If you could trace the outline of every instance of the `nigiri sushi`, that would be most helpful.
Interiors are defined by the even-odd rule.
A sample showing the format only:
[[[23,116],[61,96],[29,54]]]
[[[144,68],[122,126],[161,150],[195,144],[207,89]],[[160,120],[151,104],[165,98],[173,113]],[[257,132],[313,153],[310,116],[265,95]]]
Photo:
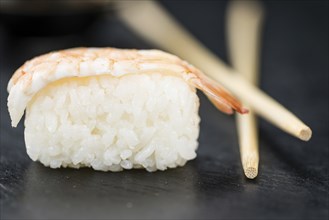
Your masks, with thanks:
[[[143,168],[149,171],[163,170],[184,165],[187,161],[195,158],[198,145],[199,126],[200,118],[198,114],[199,102],[195,89],[200,89],[218,109],[230,115],[235,110],[241,113],[247,112],[234,97],[217,83],[207,77],[199,70],[176,56],[157,50],[142,50],[107,48],[74,48],[53,52],[39,56],[27,62],[16,71],[8,83],[8,107],[13,127],[16,127],[25,112],[25,129],[24,134],[27,153],[33,161],[39,161],[43,164],[52,168],[67,167],[77,168],[84,167],[91,167],[96,170],[107,171],[120,171],[124,169]]]

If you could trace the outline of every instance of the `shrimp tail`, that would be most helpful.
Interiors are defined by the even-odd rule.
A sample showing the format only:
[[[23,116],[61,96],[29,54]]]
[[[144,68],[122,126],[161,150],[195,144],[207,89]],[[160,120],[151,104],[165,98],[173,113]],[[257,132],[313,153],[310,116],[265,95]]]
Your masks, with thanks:
[[[234,110],[242,114],[248,113],[248,109],[244,108],[239,101],[224,88],[218,83],[209,78],[203,74],[200,73],[191,79],[195,87],[204,92],[204,93],[217,109],[227,114],[233,114]]]

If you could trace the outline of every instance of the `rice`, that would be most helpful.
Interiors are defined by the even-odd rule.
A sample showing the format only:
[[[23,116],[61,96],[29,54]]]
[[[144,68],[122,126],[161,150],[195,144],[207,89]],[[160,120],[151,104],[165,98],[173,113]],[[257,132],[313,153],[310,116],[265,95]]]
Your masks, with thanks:
[[[74,78],[66,78],[49,84],[35,95],[26,108],[25,127],[25,140],[28,154],[32,160],[39,161],[50,168],[69,167],[77,168],[84,167],[91,167],[96,170],[107,171],[120,171],[124,169],[143,168],[149,171],[163,170],[184,165],[187,161],[195,158],[198,144],[199,126],[200,119],[198,115],[199,101],[195,89],[179,77],[156,73],[150,74],[126,75],[121,77],[113,77],[108,75]]]

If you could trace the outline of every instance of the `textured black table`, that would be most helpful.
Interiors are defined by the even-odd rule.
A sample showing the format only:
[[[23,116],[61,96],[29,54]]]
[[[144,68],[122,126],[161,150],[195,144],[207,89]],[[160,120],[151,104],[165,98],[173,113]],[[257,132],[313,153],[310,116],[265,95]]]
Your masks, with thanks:
[[[200,114],[202,119],[198,157],[183,167],[162,172],[149,173],[142,170],[134,170],[117,173],[96,172],[90,169],[50,169],[30,160],[25,151],[22,121],[17,129],[11,128],[6,105],[6,85],[12,72],[26,60],[36,55],[53,50],[79,46],[105,46],[143,48],[153,47],[135,35],[114,16],[102,18],[81,33],[55,37],[24,37],[12,34],[0,23],[1,127],[1,164],[0,168],[1,208],[1,219],[17,218],[22,219],[109,219],[113,218],[136,219],[188,219],[192,218],[199,219],[328,219],[328,24],[328,3],[324,1],[311,2],[292,2],[274,1],[265,3],[267,13],[262,54],[261,87],[312,127],[314,135],[310,142],[305,143],[286,134],[260,119],[260,170],[258,178],[252,181],[246,179],[243,175],[239,157],[237,138],[234,119],[215,110],[204,96],[200,94],[201,103]],[[224,19],[225,1],[181,1],[163,3],[190,31],[223,59],[227,61],[224,31]]]

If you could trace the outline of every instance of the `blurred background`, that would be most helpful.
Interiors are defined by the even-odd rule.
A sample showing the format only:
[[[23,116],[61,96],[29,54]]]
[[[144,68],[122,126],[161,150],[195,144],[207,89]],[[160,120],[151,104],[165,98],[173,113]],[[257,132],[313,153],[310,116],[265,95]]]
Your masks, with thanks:
[[[6,86],[13,72],[28,59],[50,51],[82,46],[91,47],[109,47],[147,49],[156,47],[135,34],[117,16],[120,10],[116,1],[48,1],[0,0],[0,80],[1,114],[0,151],[1,155],[0,178],[1,219],[17,218],[36,219],[52,218],[57,219],[100,219],[119,218],[144,219],[148,218],[205,219],[209,218],[240,219],[266,218],[271,219],[328,219],[328,213],[328,96],[328,1],[263,1],[266,13],[261,53],[261,88],[297,115],[313,129],[313,137],[310,142],[302,142],[286,134],[264,121],[260,119],[260,169],[258,179],[251,181],[244,178],[240,162],[234,118],[218,112],[200,92],[201,103],[200,114],[202,119],[198,157],[183,167],[163,172],[149,173],[141,170],[116,173],[105,173],[84,169],[80,170],[64,169],[52,170],[30,160],[25,151],[22,121],[16,129],[11,128],[6,105],[7,94]],[[228,63],[227,44],[225,37],[225,12],[228,1],[187,1],[160,1],[161,5],[165,8],[184,26],[205,45],[222,59]]]

